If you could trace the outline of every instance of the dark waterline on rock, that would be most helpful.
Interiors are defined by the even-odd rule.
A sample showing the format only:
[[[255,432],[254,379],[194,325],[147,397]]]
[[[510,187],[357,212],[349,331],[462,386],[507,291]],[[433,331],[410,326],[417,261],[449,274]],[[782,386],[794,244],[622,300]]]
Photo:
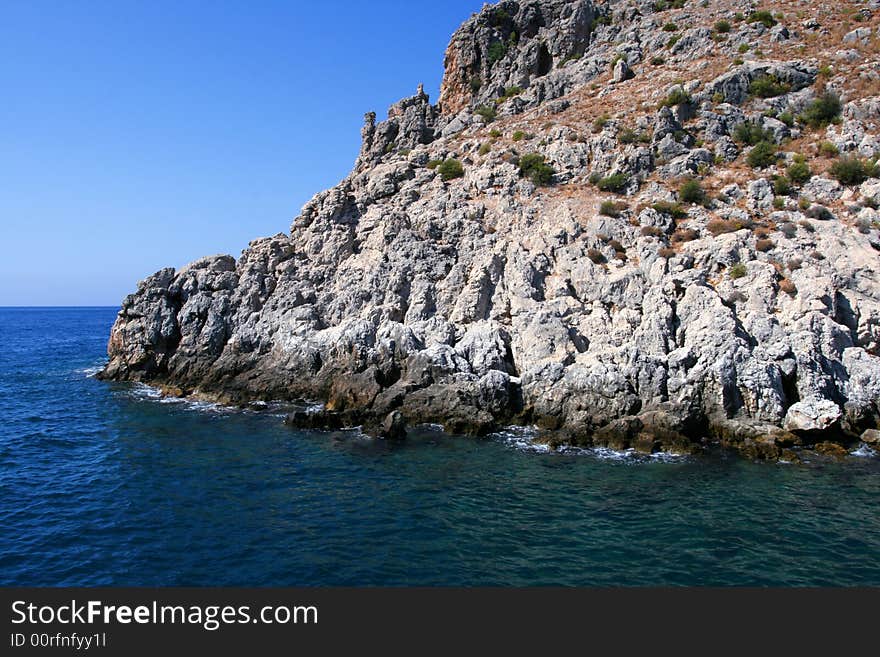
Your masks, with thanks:
[[[401,446],[362,438],[353,432],[323,433],[294,432],[284,427],[278,413],[232,411],[214,406],[162,400],[145,387],[103,383],[88,376],[100,363],[116,309],[0,309],[0,393],[5,401],[0,432],[0,584],[7,585],[749,585],[880,585],[880,459],[855,455],[840,463],[819,459],[805,465],[763,464],[717,455],[672,459],[631,457],[612,453],[548,454],[521,448],[529,441],[513,437],[482,440],[449,437],[426,427]]]

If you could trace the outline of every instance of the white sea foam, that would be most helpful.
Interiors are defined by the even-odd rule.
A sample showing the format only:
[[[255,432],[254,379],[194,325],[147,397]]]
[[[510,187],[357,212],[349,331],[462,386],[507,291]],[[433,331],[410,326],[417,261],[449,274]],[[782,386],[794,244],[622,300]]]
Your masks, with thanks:
[[[655,462],[672,463],[686,461],[690,456],[663,452],[648,454],[640,453],[634,449],[616,450],[606,447],[583,448],[571,446],[560,446],[554,453],[565,455],[587,456],[603,460],[630,463],[650,463]],[[552,453],[553,451],[549,445],[537,442],[538,431],[536,427],[527,427],[511,426],[491,435],[511,448],[534,453]]]
[[[551,451],[549,446],[541,443],[535,442],[538,434],[537,428],[533,427],[515,426],[510,426],[490,435],[508,446],[518,450],[541,453],[546,453]]]
[[[879,453],[865,443],[861,443],[859,447],[848,453],[851,456],[863,458],[876,458]]]
[[[74,373],[83,375],[88,378],[91,378],[98,374],[104,367],[105,363],[104,361],[100,362],[100,363],[87,367],[74,370]]]

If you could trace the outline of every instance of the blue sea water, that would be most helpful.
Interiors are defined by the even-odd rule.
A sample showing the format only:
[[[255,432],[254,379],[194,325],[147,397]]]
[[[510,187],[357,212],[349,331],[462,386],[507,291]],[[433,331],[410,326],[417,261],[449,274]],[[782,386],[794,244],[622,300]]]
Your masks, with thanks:
[[[113,308],[0,309],[0,585],[880,585],[880,460],[864,449],[841,463],[821,460],[804,465],[760,464],[718,454],[685,458],[648,458],[603,451],[564,454],[543,453],[531,447],[527,436],[514,432],[484,440],[450,437],[428,427],[400,446],[368,439],[353,432],[298,432],[285,427],[277,410],[239,411],[160,398],[144,385],[102,383],[91,376],[103,361],[107,336],[115,316]]]

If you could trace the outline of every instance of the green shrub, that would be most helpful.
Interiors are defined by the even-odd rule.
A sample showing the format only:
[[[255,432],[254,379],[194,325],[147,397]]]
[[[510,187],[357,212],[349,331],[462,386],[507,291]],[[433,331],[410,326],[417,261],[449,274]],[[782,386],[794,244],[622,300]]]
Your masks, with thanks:
[[[497,117],[497,111],[494,107],[488,106],[481,106],[476,109],[475,112],[478,116],[482,117],[486,123],[490,123],[494,121]]]
[[[829,170],[830,175],[844,185],[853,185],[862,183],[866,179],[875,175],[877,167],[873,162],[865,161],[855,157],[846,157],[840,159],[833,163]]]
[[[790,112],[786,111],[777,115],[777,119],[785,124],[786,126],[791,127],[794,125],[794,117]]]
[[[507,52],[507,45],[500,41],[496,41],[489,46],[488,51],[488,58],[490,65],[492,65],[503,59]]]
[[[659,56],[652,57],[651,62],[652,66],[661,66],[665,64],[665,60],[664,58]]]
[[[808,164],[804,161],[797,161],[797,159],[786,169],[786,174],[791,181],[796,184],[803,184],[809,181],[812,176],[812,173]]]
[[[742,263],[735,263],[729,268],[728,273],[729,277],[734,280],[742,278],[747,275],[747,267]]]
[[[779,80],[775,76],[765,75],[752,81],[749,86],[749,94],[761,98],[770,98],[779,96],[790,91],[790,85]]]
[[[604,114],[595,119],[592,125],[593,132],[597,133],[604,129],[610,120],[610,115]]]
[[[628,144],[640,142],[645,143],[650,142],[650,137],[644,133],[638,133],[630,128],[624,128],[618,135],[618,141],[623,144]]]
[[[683,182],[679,189],[678,194],[679,200],[684,203],[697,204],[702,204],[706,202],[707,196],[705,191],[699,181],[691,179]]]
[[[812,102],[800,116],[801,120],[813,128],[823,128],[838,119],[840,115],[842,107],[839,97],[832,92],[826,92]]]
[[[839,150],[837,146],[832,142],[828,141],[823,141],[819,143],[818,148],[820,155],[828,157],[835,157],[839,155]]]
[[[453,158],[449,158],[440,163],[436,168],[443,181],[449,181],[464,176],[464,169],[461,162],[458,160]]]
[[[629,175],[622,173],[617,173],[601,179],[596,183],[599,190],[608,192],[619,193],[623,191],[629,181]]]
[[[469,81],[469,83],[472,94],[475,94],[479,92],[482,86],[482,79],[478,76],[473,76]]]
[[[772,141],[772,135],[771,131],[763,129],[757,122],[747,121],[738,125],[734,128],[733,135],[734,141],[750,145],[755,145],[762,142]]]
[[[755,11],[750,14],[747,21],[749,23],[753,23],[760,22],[768,28],[772,27],[778,23],[770,11]]]
[[[775,145],[767,141],[762,141],[753,147],[747,156],[747,164],[751,167],[755,169],[765,168],[775,163],[778,156],[777,149]]]
[[[599,213],[602,215],[616,218],[620,217],[621,211],[626,207],[621,205],[621,204],[611,200],[607,200],[601,203]]]
[[[526,133],[520,130],[518,130],[513,133],[512,138],[513,141],[516,142],[520,141],[525,138],[526,134]]]
[[[671,36],[667,42],[666,47],[671,48],[680,40],[681,36],[677,34],[676,34],[672,36]]]
[[[487,142],[481,145],[479,151],[478,150],[479,155],[484,155],[488,154],[491,150],[492,148],[491,143]]]
[[[522,93],[522,88],[514,85],[506,88],[502,96],[497,100],[504,101]]]
[[[725,34],[730,32],[732,28],[730,22],[726,20],[718,20],[714,26],[714,30],[718,33]]]
[[[530,153],[522,156],[520,160],[520,175],[529,179],[536,185],[540,186],[552,184],[555,171],[551,166],[547,164],[543,155],[536,153]]]
[[[426,164],[426,168],[433,170],[437,168],[441,163],[442,165],[443,160],[437,159],[432,159],[434,160],[431,160]]]
[[[734,21],[737,22],[741,22],[745,20],[745,16],[742,12],[737,12],[734,17]]]
[[[774,193],[778,196],[786,196],[790,194],[792,189],[790,180],[785,176],[773,176],[773,183]]]
[[[738,51],[740,54],[744,54],[750,50],[750,46],[747,44],[743,43],[738,47]]]
[[[674,32],[678,30],[678,26],[675,23],[671,22],[667,22],[667,23],[663,25],[663,31],[670,32]]]
[[[656,212],[669,215],[675,219],[682,219],[688,216],[687,211],[679,204],[666,201],[658,201],[651,206]]]
[[[660,103],[660,107],[671,107],[691,102],[691,98],[688,93],[684,91],[681,87],[677,87]]]
[[[778,210],[782,210],[785,206],[785,198],[782,196],[775,196],[772,203],[773,207]]]

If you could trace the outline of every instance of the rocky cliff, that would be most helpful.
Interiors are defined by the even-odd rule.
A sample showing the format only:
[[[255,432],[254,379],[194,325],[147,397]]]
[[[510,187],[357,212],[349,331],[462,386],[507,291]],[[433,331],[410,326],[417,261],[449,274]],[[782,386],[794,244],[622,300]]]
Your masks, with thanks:
[[[880,152],[880,3],[800,1],[775,3],[513,0],[486,7],[463,24],[449,43],[441,97],[435,106],[422,91],[394,105],[383,122],[366,114],[359,160],[346,180],[310,200],[287,233],[253,241],[238,259],[217,255],[151,275],[124,301],[110,338],[106,379],[146,381],[179,394],[209,396],[233,403],[261,399],[315,399],[327,402],[323,411],[292,414],[290,422],[308,426],[363,426],[372,433],[401,436],[407,423],[436,422],[455,432],[482,434],[511,423],[535,424],[549,443],[692,451],[715,441],[757,458],[790,458],[798,445],[839,453],[847,443],[876,442],[880,402],[880,181],[874,155]]]

